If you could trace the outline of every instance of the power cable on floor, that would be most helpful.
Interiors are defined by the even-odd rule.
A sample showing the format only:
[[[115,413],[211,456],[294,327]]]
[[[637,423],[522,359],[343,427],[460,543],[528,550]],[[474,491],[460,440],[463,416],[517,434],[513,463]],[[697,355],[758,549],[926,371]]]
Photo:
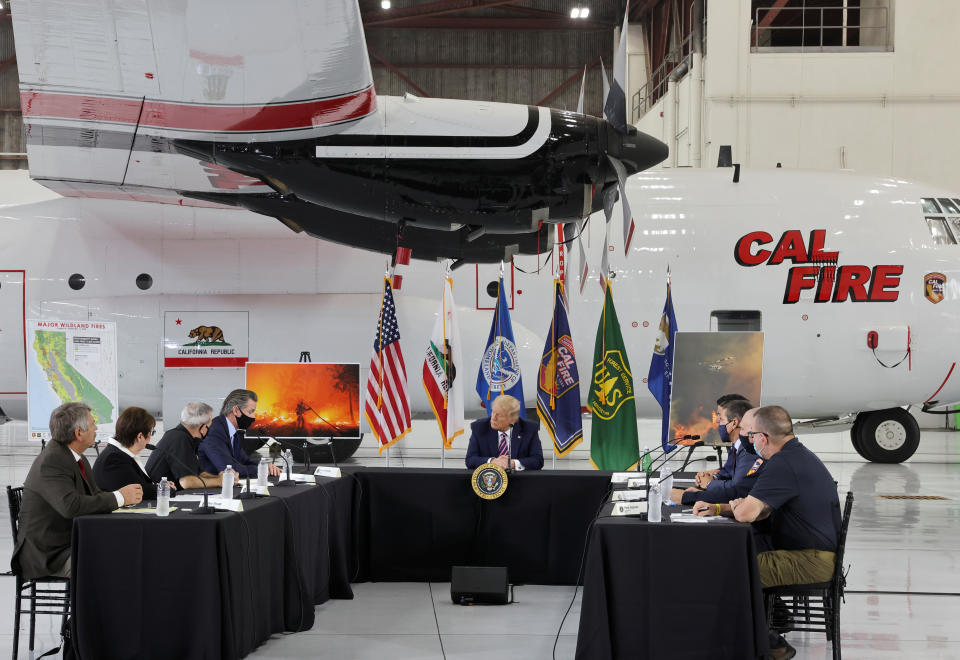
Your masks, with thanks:
[[[445,652],[443,644],[442,636],[440,632],[439,623],[436,610],[436,603],[433,596],[432,587],[432,583],[428,581],[428,587],[436,625],[438,634],[438,639],[440,643],[442,657],[446,660]]]

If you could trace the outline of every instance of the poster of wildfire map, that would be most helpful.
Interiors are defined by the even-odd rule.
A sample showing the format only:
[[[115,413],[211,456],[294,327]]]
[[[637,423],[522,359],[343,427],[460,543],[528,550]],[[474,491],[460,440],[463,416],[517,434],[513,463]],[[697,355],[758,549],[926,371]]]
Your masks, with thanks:
[[[263,363],[247,362],[246,367],[246,388],[258,394],[256,420],[246,435],[253,436],[260,432],[268,436],[279,437],[360,438],[360,366],[355,363]]]
[[[118,412],[118,365],[115,323],[41,320],[27,320],[28,399],[28,426],[31,440],[49,439],[49,420],[51,412],[62,403],[80,400],[90,406],[98,428],[97,440],[112,437]]]

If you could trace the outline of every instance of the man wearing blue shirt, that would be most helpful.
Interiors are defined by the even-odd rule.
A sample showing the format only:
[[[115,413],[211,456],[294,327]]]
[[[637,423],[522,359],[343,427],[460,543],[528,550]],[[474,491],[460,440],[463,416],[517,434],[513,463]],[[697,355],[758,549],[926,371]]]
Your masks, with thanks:
[[[242,477],[248,476],[257,477],[258,462],[250,458],[242,448],[242,430],[248,429],[255,419],[257,404],[257,396],[255,392],[244,389],[236,389],[229,393],[223,403],[220,415],[212,420],[207,435],[198,447],[198,456],[202,470],[212,474],[221,473],[229,464]],[[280,476],[281,469],[271,463],[269,470],[271,476]]]
[[[824,582],[832,580],[841,523],[840,505],[834,480],[822,461],[795,438],[790,415],[780,406],[768,406],[757,409],[753,419],[753,428],[749,433],[757,453],[767,464],[747,497],[729,501],[729,510],[738,521],[754,523],[769,518],[769,528],[773,550],[758,553],[759,576],[763,587]],[[775,658],[791,658],[796,651],[780,636],[771,646],[771,656]]]

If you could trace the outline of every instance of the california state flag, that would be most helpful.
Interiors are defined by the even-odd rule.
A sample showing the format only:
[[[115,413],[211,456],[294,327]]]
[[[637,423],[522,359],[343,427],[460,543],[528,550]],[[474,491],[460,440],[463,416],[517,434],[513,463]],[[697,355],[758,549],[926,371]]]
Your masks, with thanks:
[[[438,423],[444,447],[450,449],[456,436],[464,433],[464,423],[462,378],[458,377],[458,371],[463,365],[461,352],[459,327],[456,319],[452,288],[452,279],[445,276],[440,312],[436,320],[422,369],[423,385]]]

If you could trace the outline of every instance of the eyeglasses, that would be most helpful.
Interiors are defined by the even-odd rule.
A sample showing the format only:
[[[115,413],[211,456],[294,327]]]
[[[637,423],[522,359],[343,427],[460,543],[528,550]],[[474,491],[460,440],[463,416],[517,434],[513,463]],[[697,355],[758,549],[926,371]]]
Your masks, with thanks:
[[[764,437],[769,437],[767,433],[760,431],[751,431],[746,434],[750,439],[751,437],[755,435],[760,434],[766,436]]]

